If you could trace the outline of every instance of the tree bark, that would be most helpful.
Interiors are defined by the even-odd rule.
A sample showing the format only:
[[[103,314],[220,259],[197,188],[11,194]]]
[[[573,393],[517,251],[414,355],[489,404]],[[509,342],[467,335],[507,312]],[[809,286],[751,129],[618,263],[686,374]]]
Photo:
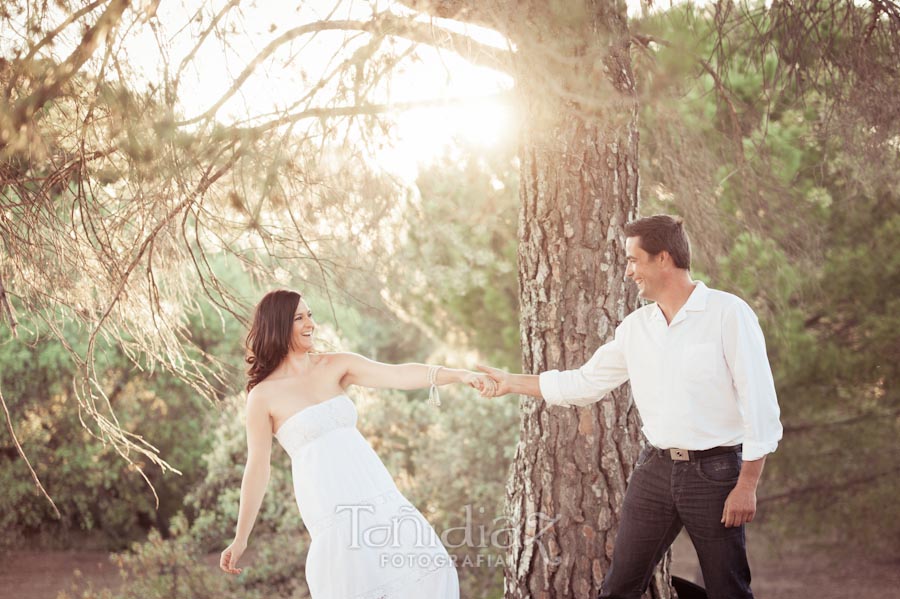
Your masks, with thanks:
[[[540,31],[519,32],[516,80],[522,103],[519,262],[523,372],[537,373],[551,369],[574,369],[585,363],[598,346],[612,338],[616,325],[637,306],[636,290],[624,283],[625,262],[623,225],[637,215],[639,182],[637,109],[624,8],[605,2],[581,2],[579,15],[545,13]],[[514,527],[505,575],[506,598],[595,598],[610,562],[626,484],[642,442],[638,417],[627,385],[586,408],[551,407],[538,399],[523,397],[520,438],[508,486],[508,515]],[[670,597],[665,559],[647,594],[652,597]]]

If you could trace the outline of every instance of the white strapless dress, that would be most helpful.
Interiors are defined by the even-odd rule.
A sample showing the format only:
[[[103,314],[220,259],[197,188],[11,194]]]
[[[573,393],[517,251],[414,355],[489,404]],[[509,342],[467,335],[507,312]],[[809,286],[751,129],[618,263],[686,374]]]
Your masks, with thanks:
[[[353,402],[344,394],[304,409],[288,418],[274,435],[291,457],[294,489],[301,516],[311,536],[311,543],[306,560],[306,578],[313,599],[459,599],[459,587],[456,569],[435,531],[421,514],[399,491],[384,465],[356,427],[357,413]]]

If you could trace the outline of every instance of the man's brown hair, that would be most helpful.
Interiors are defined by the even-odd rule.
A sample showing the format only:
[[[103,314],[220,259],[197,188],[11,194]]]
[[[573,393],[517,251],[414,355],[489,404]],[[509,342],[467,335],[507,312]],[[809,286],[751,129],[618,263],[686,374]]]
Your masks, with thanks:
[[[668,252],[677,267],[683,269],[689,269],[691,262],[691,252],[689,240],[683,226],[683,219],[677,216],[665,215],[654,215],[629,222],[625,226],[626,237],[640,237],[640,247],[650,255],[655,256],[664,250]]]

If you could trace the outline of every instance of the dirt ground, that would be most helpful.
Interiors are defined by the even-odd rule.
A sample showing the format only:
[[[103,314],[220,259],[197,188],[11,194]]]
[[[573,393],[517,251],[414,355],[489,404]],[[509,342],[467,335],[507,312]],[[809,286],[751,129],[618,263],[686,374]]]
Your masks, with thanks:
[[[753,578],[752,586],[756,599],[900,599],[900,557],[845,555],[823,546],[810,543],[779,546],[753,533],[750,527],[747,534],[748,554]],[[702,585],[702,577],[695,552],[688,536],[683,531],[673,546],[672,574]]]
[[[21,551],[0,555],[0,562],[3,566],[0,570],[0,599],[55,599],[61,590],[71,591],[79,576],[94,583],[95,588],[108,587],[117,587],[119,583],[118,569],[110,561],[106,552],[89,551],[85,552],[73,551]]]
[[[838,556],[821,548],[803,547],[777,548],[748,534],[754,593],[760,599],[900,599],[900,558],[851,556]],[[121,583],[116,569],[105,552],[49,551],[42,552],[22,551],[0,555],[0,599],[56,599],[59,591],[70,590],[79,578],[92,581],[94,588],[110,587],[117,588]],[[693,549],[688,538],[682,534],[674,545],[673,574],[699,583],[699,569]],[[208,565],[214,569],[217,556],[212,556]]]

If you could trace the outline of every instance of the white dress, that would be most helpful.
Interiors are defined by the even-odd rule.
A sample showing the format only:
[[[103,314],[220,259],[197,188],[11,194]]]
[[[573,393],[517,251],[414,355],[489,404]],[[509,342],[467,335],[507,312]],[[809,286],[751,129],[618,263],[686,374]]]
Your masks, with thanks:
[[[289,417],[274,434],[290,456],[296,499],[302,519],[312,538],[306,562],[306,579],[313,599],[459,599],[459,588],[456,570],[446,550],[434,530],[421,514],[398,490],[390,474],[369,444],[356,428],[357,414],[354,404],[346,395],[339,395],[320,403],[312,405]]]

